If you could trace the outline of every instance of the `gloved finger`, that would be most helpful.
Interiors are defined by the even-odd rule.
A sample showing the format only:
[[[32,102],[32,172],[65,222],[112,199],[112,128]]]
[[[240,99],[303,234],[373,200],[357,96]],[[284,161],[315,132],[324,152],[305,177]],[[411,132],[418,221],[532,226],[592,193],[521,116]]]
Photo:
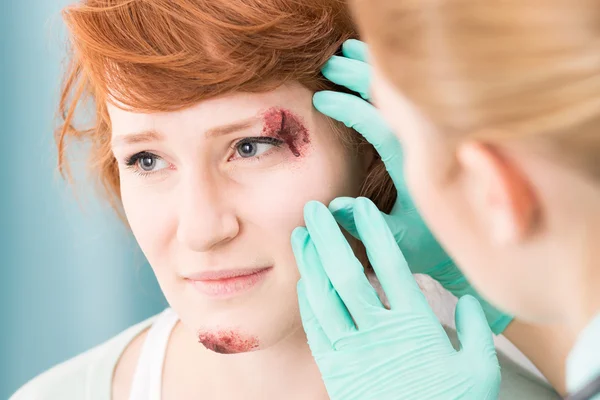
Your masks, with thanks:
[[[367,198],[361,197],[356,200],[354,211],[355,220],[359,235],[366,248],[368,257],[389,301],[392,310],[406,310],[423,315],[434,316],[433,312],[416,282],[403,255],[386,223],[377,207]]]
[[[339,85],[344,86],[359,94],[366,100],[370,100],[369,92],[370,88],[371,66],[364,62],[349,58],[337,56],[332,56],[321,69],[322,74],[329,80]]]
[[[318,322],[332,343],[349,333],[356,331],[354,322],[344,304],[333,287],[321,263],[319,256],[306,228],[298,227],[292,233],[291,241],[293,250],[305,289],[305,296]]]
[[[304,329],[313,355],[326,352],[332,348],[331,343],[315,315],[308,299],[305,286],[303,281],[301,278],[297,285],[297,292],[299,303],[299,309]]]
[[[369,54],[368,50],[368,46],[363,42],[359,40],[355,39],[348,39],[343,43],[342,48],[342,54],[346,57],[368,63]]]
[[[338,197],[331,201],[328,208],[340,226],[355,238],[360,239],[357,230],[354,217],[354,209],[356,198],[350,197]],[[407,228],[402,222],[401,218],[397,216],[391,216],[382,212],[381,214],[398,243],[403,236]]]
[[[461,348],[461,357],[466,357],[465,365],[477,365],[476,374],[474,378],[479,386],[487,389],[487,394],[486,398],[493,399],[497,399],[500,386],[501,374],[495,347],[491,331],[486,320],[483,310],[478,302],[473,296],[465,295],[459,299],[456,307],[455,318],[457,333]]]
[[[344,124],[360,133],[368,142],[372,144],[380,156],[395,185],[398,194],[397,205],[405,210],[415,208],[405,183],[403,168],[403,154],[400,142],[385,122],[376,108],[367,102],[354,95],[332,91],[321,91],[313,94],[313,105],[320,112]]]
[[[496,354],[493,336],[480,303],[472,295],[464,295],[458,301],[455,313],[455,320],[458,338],[461,345],[461,351],[477,358],[480,354],[486,358],[496,359]]]
[[[479,303],[483,311],[488,323],[488,325],[493,333],[497,335],[501,334],[512,321],[514,318],[513,316],[506,314],[496,308],[480,296],[469,283],[468,289],[464,291],[475,297]]]
[[[354,218],[354,205],[355,199],[350,197],[340,197],[333,200],[330,203],[328,207],[329,210],[339,225],[352,236],[358,239],[358,234],[355,223]]]
[[[365,329],[373,323],[372,318],[374,308],[380,310],[384,308],[377,294],[365,275],[363,266],[356,258],[351,248],[332,215],[324,205],[318,202],[313,201],[306,204],[304,211],[305,222],[311,238],[314,243],[324,268],[333,286],[346,306],[359,329]]]

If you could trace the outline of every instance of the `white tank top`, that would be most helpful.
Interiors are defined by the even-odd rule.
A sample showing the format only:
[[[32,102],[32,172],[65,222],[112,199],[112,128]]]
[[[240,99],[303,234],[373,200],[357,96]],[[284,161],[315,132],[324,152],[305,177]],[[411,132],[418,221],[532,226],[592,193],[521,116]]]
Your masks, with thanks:
[[[161,395],[162,373],[166,350],[170,335],[176,323],[179,319],[175,312],[170,308],[166,308],[154,321],[149,330],[144,342],[134,375],[129,400],[161,400]]]
[[[163,366],[168,342],[172,331],[179,318],[173,309],[167,308],[157,316],[149,330],[141,351],[134,375],[129,400],[161,400]],[[534,367],[530,368],[527,364],[531,364],[512,344],[502,337],[495,338],[496,346],[499,351],[499,358],[503,373],[501,390],[499,399],[526,399],[547,400],[560,398],[548,385],[536,379],[531,373],[540,374]],[[447,305],[452,303],[446,298],[442,299],[432,298],[428,289],[428,300],[435,311],[439,311],[440,304]],[[442,322],[447,323],[450,318],[442,313],[436,312]],[[456,332],[450,328],[448,332],[452,340],[456,341]],[[419,284],[422,288],[427,287],[427,279],[420,279]],[[372,282],[378,292],[383,293],[377,282]],[[513,351],[517,352],[520,357],[514,357]],[[383,298],[384,304],[387,299]],[[508,356],[503,353],[509,352]]]

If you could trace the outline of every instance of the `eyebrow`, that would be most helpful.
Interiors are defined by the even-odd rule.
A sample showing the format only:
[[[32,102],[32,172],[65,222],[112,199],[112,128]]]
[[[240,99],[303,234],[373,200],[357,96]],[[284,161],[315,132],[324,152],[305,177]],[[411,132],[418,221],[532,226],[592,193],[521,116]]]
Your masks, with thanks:
[[[164,139],[164,138],[161,134],[154,130],[147,130],[149,131],[144,131],[130,134],[120,135],[114,137],[111,143],[113,147],[126,144],[130,144],[143,143],[153,141],[160,141]]]
[[[155,130],[147,130],[139,132],[114,136],[111,145],[115,147],[120,145],[144,143],[152,141],[160,141],[164,140],[164,136]],[[205,134],[206,138],[211,138],[225,135],[249,128],[255,124],[258,120],[257,116],[253,116],[253,117],[233,123],[215,127],[207,130]]]
[[[208,138],[225,135],[249,128],[254,125],[257,121],[257,117],[255,116],[233,123],[209,129],[205,135]]]

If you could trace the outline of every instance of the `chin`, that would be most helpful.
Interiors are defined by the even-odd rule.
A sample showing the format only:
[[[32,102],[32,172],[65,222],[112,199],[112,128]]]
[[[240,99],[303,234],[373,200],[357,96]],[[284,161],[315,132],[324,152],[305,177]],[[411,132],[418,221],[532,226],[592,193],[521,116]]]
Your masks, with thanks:
[[[200,329],[197,333],[198,342],[204,346],[208,350],[221,354],[235,354],[251,352],[260,350],[261,346],[259,337],[255,335],[245,332],[241,329]]]
[[[287,339],[299,331],[303,332],[299,314],[297,319],[275,318],[261,314],[255,315],[254,320],[249,320],[250,312],[246,312],[243,319],[232,318],[231,313],[227,317],[219,316],[218,323],[214,320],[208,323],[206,319],[195,333],[198,342],[207,349],[220,354],[235,354],[252,352],[267,349]]]

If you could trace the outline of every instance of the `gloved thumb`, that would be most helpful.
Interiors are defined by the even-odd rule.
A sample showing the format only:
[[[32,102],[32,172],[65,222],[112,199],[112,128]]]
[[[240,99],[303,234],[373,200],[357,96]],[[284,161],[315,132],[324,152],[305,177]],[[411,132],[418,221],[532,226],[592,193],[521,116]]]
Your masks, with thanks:
[[[459,299],[456,309],[455,321],[459,340],[461,344],[461,350],[460,355],[463,359],[461,365],[470,376],[474,385],[472,391],[474,398],[485,400],[497,400],[500,388],[501,375],[492,334],[482,309],[477,299],[469,295],[465,295]]]
[[[461,351],[470,355],[483,355],[487,358],[496,358],[495,347],[492,334],[483,311],[480,304],[476,298],[470,295],[465,295],[459,299],[456,307],[455,320],[458,337],[461,344]]]
[[[360,239],[356,226],[354,216],[354,209],[356,201],[356,198],[348,197],[338,197],[331,201],[328,208],[340,226],[355,238]],[[402,233],[406,230],[406,226],[395,218],[383,212],[381,214],[398,243],[398,235]]]

